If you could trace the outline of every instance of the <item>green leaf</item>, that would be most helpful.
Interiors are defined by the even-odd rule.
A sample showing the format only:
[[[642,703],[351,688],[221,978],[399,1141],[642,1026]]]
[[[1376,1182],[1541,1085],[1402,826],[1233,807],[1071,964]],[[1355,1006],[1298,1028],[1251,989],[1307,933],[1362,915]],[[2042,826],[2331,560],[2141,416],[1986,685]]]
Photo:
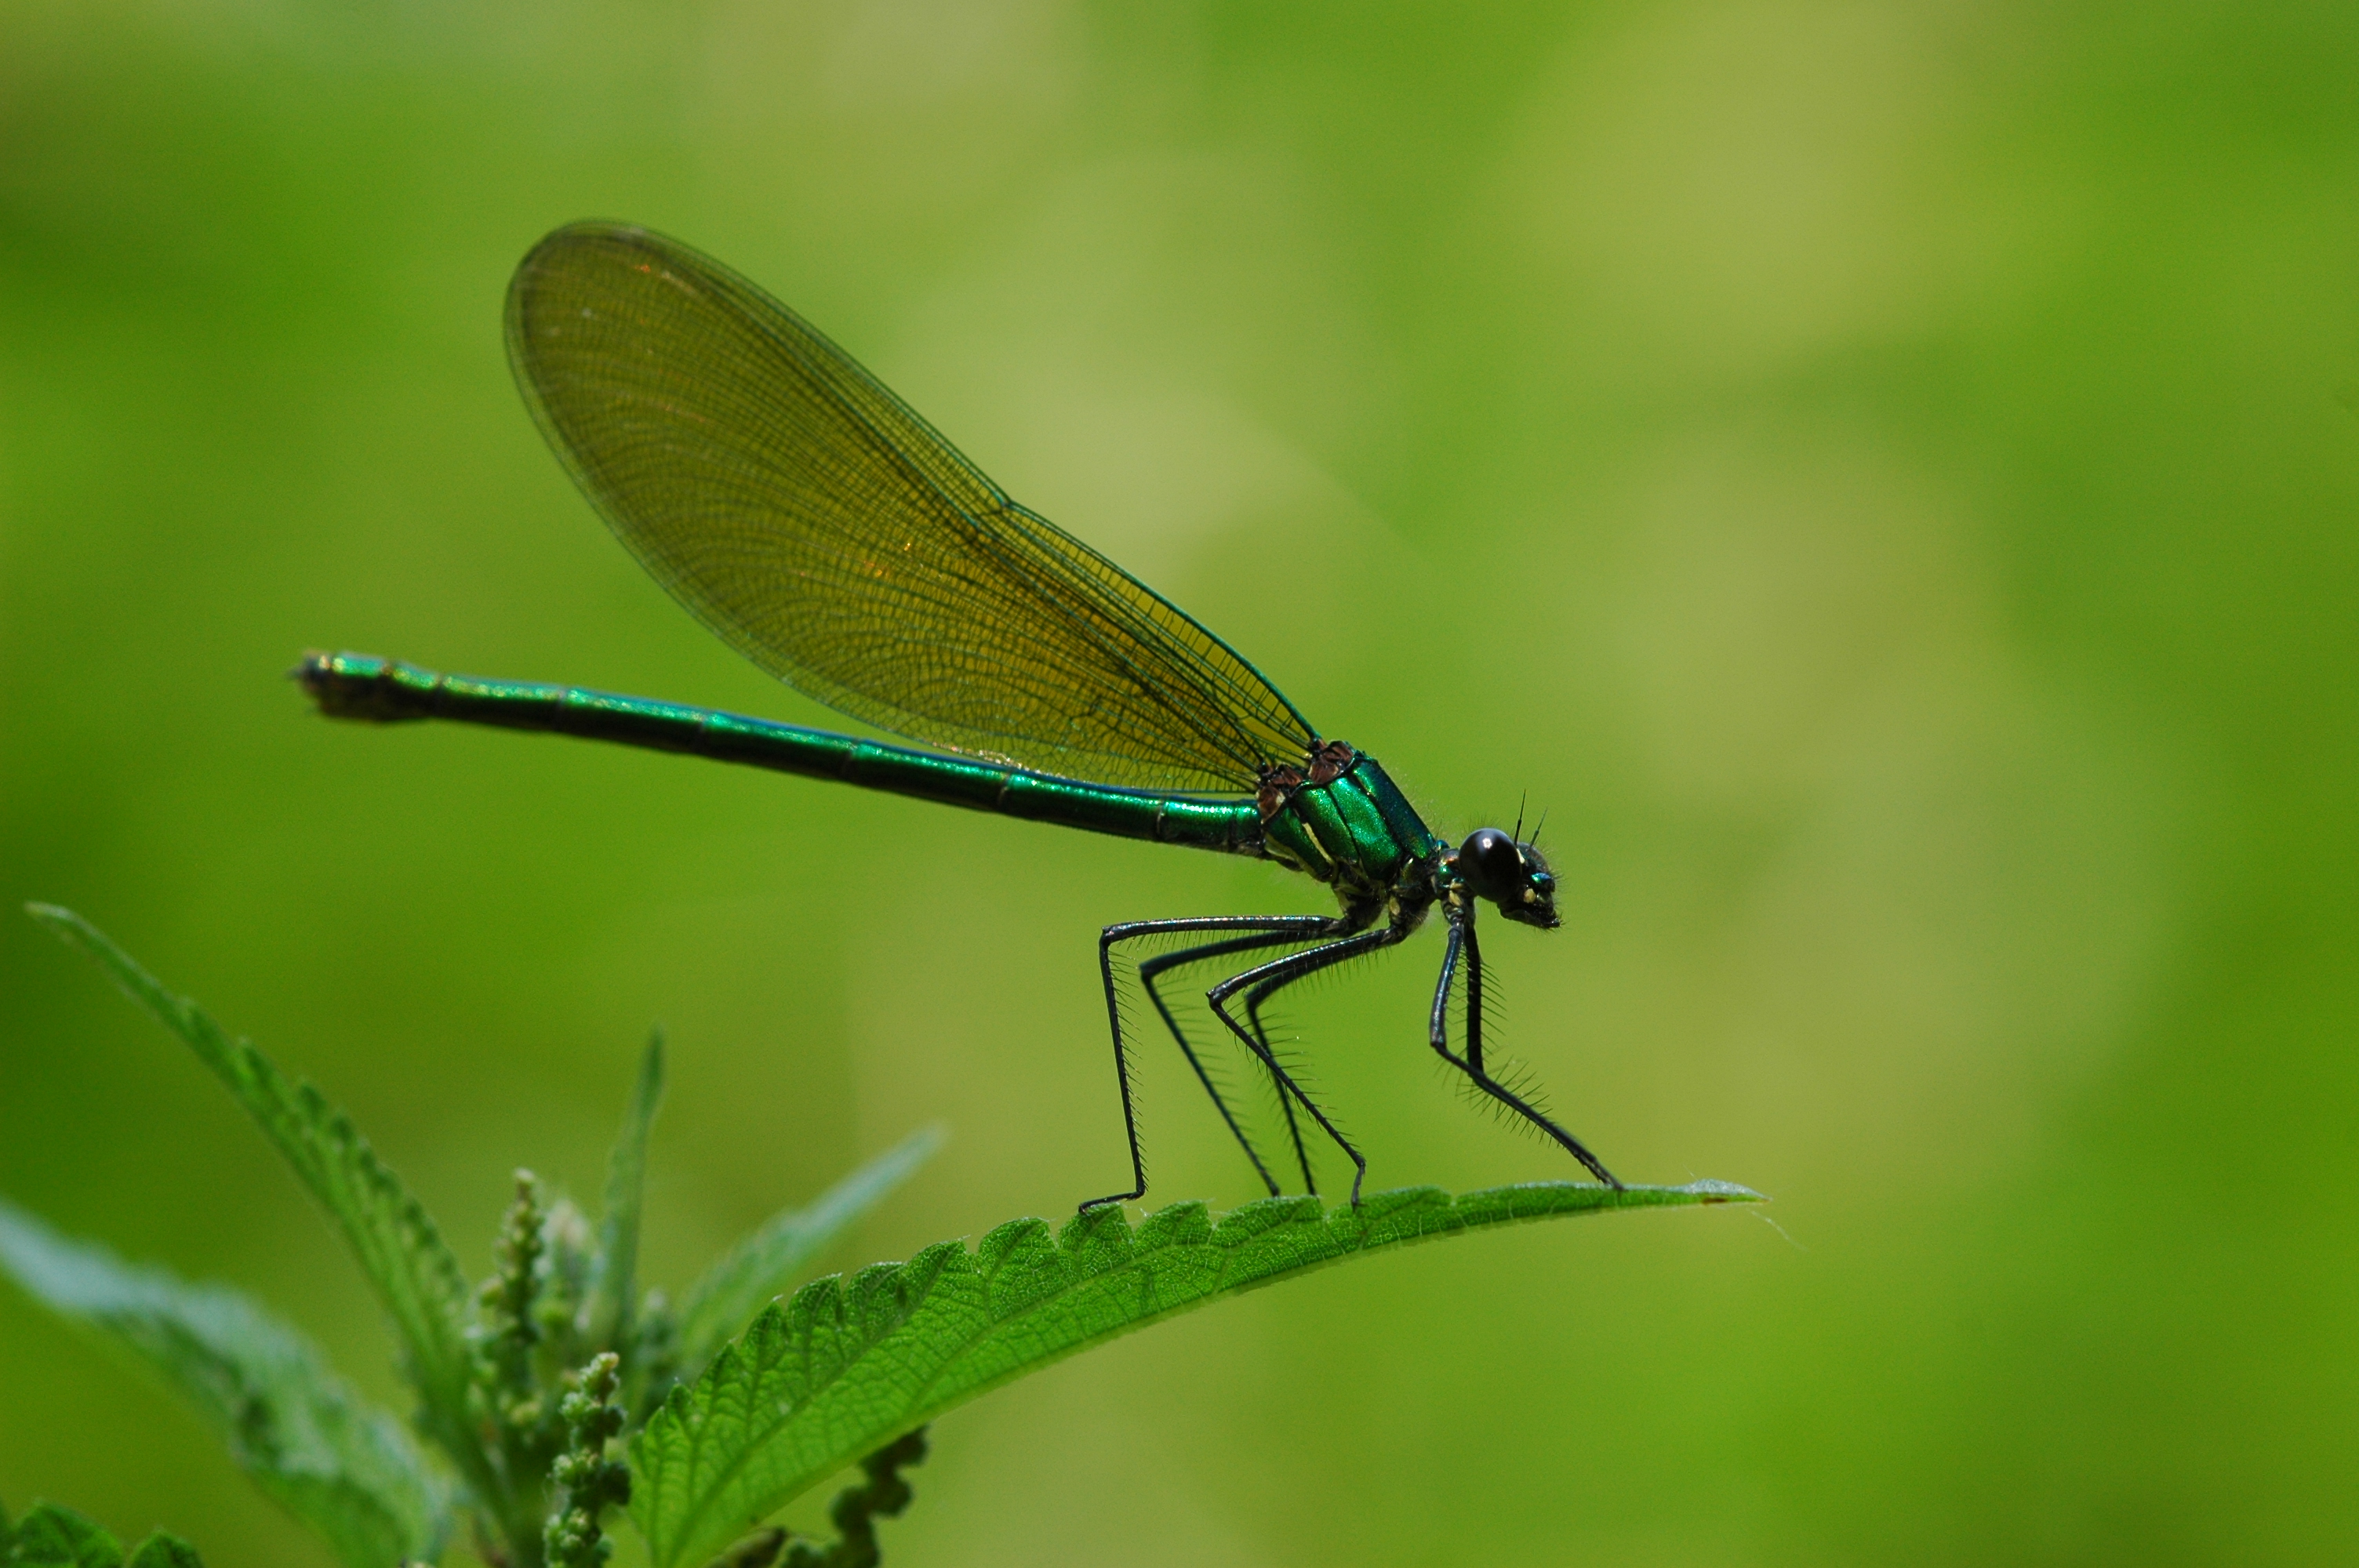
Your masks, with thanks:
[[[624,1127],[610,1155],[601,1234],[601,1259],[589,1319],[594,1343],[618,1346],[627,1342],[633,1329],[636,1265],[647,1143],[652,1122],[661,1097],[664,1076],[664,1039],[659,1030],[649,1040]]]
[[[945,1137],[940,1128],[926,1128],[859,1168],[810,1205],[779,1213],[743,1238],[691,1287],[678,1314],[680,1365],[697,1370],[767,1302],[780,1293],[836,1236],[887,1195],[941,1146]]]
[[[56,1504],[37,1503],[17,1527],[10,1563],[28,1568],[120,1568],[123,1559],[120,1544],[110,1533],[82,1514]]]
[[[237,1463],[274,1498],[332,1541],[341,1559],[354,1568],[371,1568],[438,1551],[447,1525],[445,1490],[397,1421],[368,1405],[335,1375],[309,1339],[234,1290],[184,1282],[158,1269],[127,1266],[100,1247],[66,1238],[24,1212],[0,1200],[0,1266],[33,1296],[61,1314],[108,1330],[165,1373],[223,1435]]]
[[[749,1533],[725,1548],[710,1562],[706,1568],[773,1568],[789,1540],[788,1531],[774,1526]]]
[[[839,1531],[837,1540],[824,1545],[797,1541],[786,1552],[785,1568],[875,1568],[882,1560],[875,1521],[899,1517],[914,1499],[913,1487],[901,1470],[924,1463],[929,1452],[928,1430],[921,1426],[860,1462],[865,1480],[840,1491],[829,1509],[829,1517]]]
[[[1394,1190],[1327,1212],[1316,1197],[1263,1199],[1214,1220],[1201,1203],[1174,1204],[1131,1227],[1116,1206],[1101,1207],[1068,1222],[1053,1239],[1046,1221],[1025,1218],[997,1227],[971,1253],[958,1241],[930,1246],[906,1263],[873,1265],[850,1280],[821,1279],[764,1312],[692,1386],[676,1390],[632,1444],[633,1514],[659,1568],[707,1556],[788,1500],[894,1437],[984,1391],[1084,1348],[1223,1296],[1383,1248],[1507,1223],[1618,1209],[1761,1201],[1745,1188],[1707,1180],[1674,1189],[1537,1183],[1453,1196],[1435,1187]]]
[[[131,1553],[125,1568],[202,1568],[201,1559],[192,1547],[179,1538],[159,1529],[153,1531]],[[381,1562],[376,1568],[385,1568]]]
[[[190,1001],[170,992],[95,928],[68,909],[30,903],[27,911],[63,940],[97,960],[124,992],[186,1043],[250,1113],[339,1227],[394,1323],[404,1350],[405,1371],[422,1399],[421,1423],[478,1487],[492,1495],[495,1480],[473,1433],[465,1402],[470,1363],[464,1334],[469,1292],[460,1268],[429,1216],[354,1130],[350,1120],[308,1082],[291,1082],[252,1044],[230,1038],[218,1023]]]

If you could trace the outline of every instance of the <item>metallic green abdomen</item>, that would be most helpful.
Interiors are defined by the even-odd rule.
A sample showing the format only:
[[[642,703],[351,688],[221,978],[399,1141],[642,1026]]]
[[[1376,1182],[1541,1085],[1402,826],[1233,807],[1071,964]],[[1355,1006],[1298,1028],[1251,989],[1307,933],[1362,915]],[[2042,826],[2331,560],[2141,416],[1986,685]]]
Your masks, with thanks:
[[[1386,898],[1412,864],[1430,859],[1443,848],[1374,759],[1360,753],[1343,772],[1325,782],[1302,784],[1263,824],[1265,854],[1269,858],[1334,885],[1347,905]]]
[[[329,716],[384,722],[432,718],[564,733],[694,754],[1117,836],[1268,858],[1332,886],[1347,911],[1370,912],[1387,902],[1412,870],[1444,849],[1375,761],[1337,741],[1325,744],[1299,768],[1276,769],[1261,800],[1158,795],[1060,778],[977,759],[922,752],[771,721],[571,687],[447,676],[393,661],[346,654],[310,655],[299,673],[307,688]]]
[[[567,734],[706,757],[1115,836],[1253,856],[1262,854],[1256,801],[1125,790],[1049,775],[975,758],[929,752],[768,720],[566,687],[443,676],[398,662],[350,654],[308,655],[297,674],[323,712],[331,717],[380,722],[438,719]]]

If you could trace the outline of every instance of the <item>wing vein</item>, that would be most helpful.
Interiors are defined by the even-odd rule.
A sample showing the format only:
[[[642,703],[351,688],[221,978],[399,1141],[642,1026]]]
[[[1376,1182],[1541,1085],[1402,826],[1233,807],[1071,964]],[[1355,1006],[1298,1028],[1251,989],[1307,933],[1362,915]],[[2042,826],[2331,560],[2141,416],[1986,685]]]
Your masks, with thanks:
[[[934,429],[816,330],[736,274],[676,243],[641,230],[593,222],[557,230],[525,259],[509,291],[508,341],[520,388],[552,448],[621,540],[671,594],[722,638],[774,676],[859,720],[946,749],[1134,787],[1227,793],[1252,790],[1265,764],[1298,760],[1315,737],[1298,711],[1224,642],[1092,548],[1011,500]]]

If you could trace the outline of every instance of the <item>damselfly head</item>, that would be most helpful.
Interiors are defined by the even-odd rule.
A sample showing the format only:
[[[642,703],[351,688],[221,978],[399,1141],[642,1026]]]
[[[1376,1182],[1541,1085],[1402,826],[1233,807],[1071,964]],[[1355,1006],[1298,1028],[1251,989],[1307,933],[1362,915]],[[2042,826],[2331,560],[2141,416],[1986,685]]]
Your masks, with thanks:
[[[1508,831],[1485,827],[1470,834],[1451,860],[1459,879],[1474,896],[1491,901],[1506,918],[1544,929],[1555,928],[1560,922],[1554,904],[1555,877],[1535,845],[1520,842]]]

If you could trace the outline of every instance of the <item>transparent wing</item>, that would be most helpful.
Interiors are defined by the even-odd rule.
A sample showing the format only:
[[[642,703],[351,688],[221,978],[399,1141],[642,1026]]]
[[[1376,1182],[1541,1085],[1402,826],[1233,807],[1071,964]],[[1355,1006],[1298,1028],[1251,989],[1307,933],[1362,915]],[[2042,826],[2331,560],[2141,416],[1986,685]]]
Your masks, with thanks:
[[[630,227],[588,222],[557,230],[528,254],[511,284],[506,312],[508,350],[524,397],[560,460],[640,564],[721,638],[781,680],[850,716],[929,744],[1049,772],[1136,787],[1201,792],[1251,792],[1265,763],[1299,761],[1313,733],[1288,702],[1220,639],[1095,551],[1013,502],[917,415],[821,333],[744,278],[678,243]]]

